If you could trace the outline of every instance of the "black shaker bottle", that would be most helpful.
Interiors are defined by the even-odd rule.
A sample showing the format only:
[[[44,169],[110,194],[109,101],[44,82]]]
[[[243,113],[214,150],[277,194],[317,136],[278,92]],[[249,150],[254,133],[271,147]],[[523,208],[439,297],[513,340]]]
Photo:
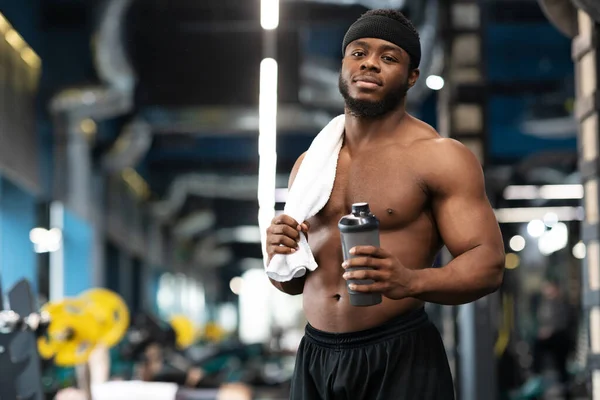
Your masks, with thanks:
[[[344,261],[354,257],[348,253],[354,246],[372,246],[379,247],[379,220],[370,212],[369,203],[353,203],[351,214],[346,215],[341,218],[338,225],[341,235],[342,248]],[[362,293],[353,291],[348,288],[348,284],[370,284],[374,281],[369,279],[367,280],[347,280],[347,287],[350,300],[350,304],[354,306],[370,306],[378,304],[382,302],[382,297],[380,293]],[[358,267],[356,268],[347,268],[347,271],[360,270],[367,270],[372,268],[366,267]]]

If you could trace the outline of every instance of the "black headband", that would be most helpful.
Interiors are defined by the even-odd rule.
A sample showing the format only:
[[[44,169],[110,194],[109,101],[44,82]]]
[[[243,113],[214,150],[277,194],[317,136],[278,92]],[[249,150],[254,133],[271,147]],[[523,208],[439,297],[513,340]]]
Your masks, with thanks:
[[[417,35],[409,28],[395,19],[380,15],[369,15],[360,18],[350,27],[345,36],[343,42],[342,53],[344,54],[347,47],[350,43],[358,39],[365,38],[375,38],[388,41],[398,46],[406,51],[411,58],[411,64],[415,69],[419,66],[421,55],[420,41]]]

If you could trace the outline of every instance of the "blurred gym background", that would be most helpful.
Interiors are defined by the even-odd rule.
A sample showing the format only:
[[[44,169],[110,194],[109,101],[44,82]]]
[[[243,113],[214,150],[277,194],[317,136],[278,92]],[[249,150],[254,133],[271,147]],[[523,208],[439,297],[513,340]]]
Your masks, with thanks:
[[[488,194],[503,230],[507,256],[505,283],[500,291],[471,305],[456,307],[427,306],[443,334],[460,400],[563,398],[566,387],[575,399],[600,399],[600,255],[598,221],[598,48],[600,9],[593,0],[7,0],[0,0],[0,278],[5,310],[21,308],[21,317],[43,310],[54,316],[49,328],[27,329],[5,321],[0,333],[0,398],[10,400],[16,395],[51,399],[68,388],[113,387],[112,400],[125,393],[116,383],[174,384],[179,399],[286,399],[296,349],[305,327],[300,296],[287,296],[272,288],[263,271],[260,227],[284,206],[289,170],[324,125],[344,108],[337,88],[343,35],[350,24],[369,8],[395,8],[403,11],[420,30],[423,53],[420,82],[408,94],[408,110],[446,135],[460,140],[475,152],[485,168]],[[564,341],[551,347],[543,340],[558,331]],[[569,377],[566,383],[560,380],[563,365]]]

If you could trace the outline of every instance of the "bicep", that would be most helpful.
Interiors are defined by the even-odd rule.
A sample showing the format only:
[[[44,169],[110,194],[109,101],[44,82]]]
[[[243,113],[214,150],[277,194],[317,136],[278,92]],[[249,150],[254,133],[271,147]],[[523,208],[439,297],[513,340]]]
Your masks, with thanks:
[[[455,164],[446,169],[447,173],[438,175],[441,182],[435,185],[433,196],[433,210],[439,232],[445,245],[454,257],[479,246],[489,247],[491,251],[502,253],[504,248],[501,234],[497,220],[485,192],[485,187],[482,170],[476,158],[466,149],[462,150],[448,161]]]

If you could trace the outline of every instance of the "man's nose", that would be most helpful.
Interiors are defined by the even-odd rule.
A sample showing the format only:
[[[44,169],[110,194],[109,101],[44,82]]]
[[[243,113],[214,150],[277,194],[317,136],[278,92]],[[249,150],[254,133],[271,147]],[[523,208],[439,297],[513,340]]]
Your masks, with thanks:
[[[380,71],[379,60],[376,56],[372,56],[370,57],[366,57],[363,61],[362,65],[361,66],[361,70],[371,70]]]

